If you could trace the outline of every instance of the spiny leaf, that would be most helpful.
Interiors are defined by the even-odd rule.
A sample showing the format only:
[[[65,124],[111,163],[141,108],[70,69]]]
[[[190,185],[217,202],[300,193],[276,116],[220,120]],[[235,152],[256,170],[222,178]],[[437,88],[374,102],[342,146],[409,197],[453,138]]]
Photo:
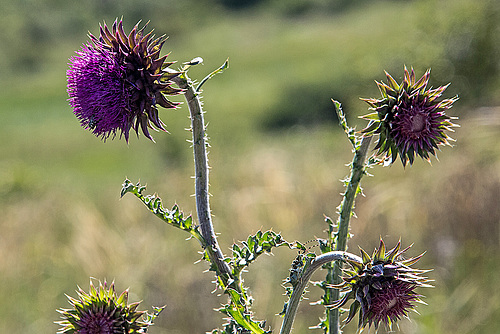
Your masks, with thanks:
[[[359,140],[355,134],[355,129],[348,126],[346,118],[344,113],[342,109],[341,103],[337,101],[332,99],[333,104],[334,102],[335,110],[336,112],[338,117],[340,126],[342,127],[352,145],[355,150],[358,145]]]
[[[216,74],[221,73],[226,69],[229,67],[229,58],[227,58],[225,62],[218,68],[206,76],[200,83],[196,88],[194,92],[199,93],[203,84],[216,75]]]
[[[257,334],[265,334],[266,332],[261,326],[261,322],[256,321],[251,318],[251,313],[247,311],[247,305],[248,301],[245,295],[233,289],[227,289],[226,292],[229,295],[231,300],[229,304],[224,305],[219,311],[225,314],[230,316],[237,324],[240,329],[239,334],[241,331],[241,329],[245,329]]]
[[[189,233],[197,239],[204,246],[204,240],[197,226],[193,226],[193,222],[191,214],[185,218],[183,213],[177,205],[174,205],[171,210],[166,209],[163,207],[161,198],[156,195],[149,195],[145,196],[141,193],[147,188],[139,183],[134,184],[127,179],[124,181],[121,192],[122,198],[125,194],[130,193],[136,196],[149,210],[166,223]]]
[[[242,242],[241,247],[235,243],[232,248],[233,258],[229,261],[235,273],[239,273],[246,266],[253,262],[257,257],[266,252],[271,252],[274,247],[286,246],[291,249],[297,247],[295,244],[289,243],[284,240],[281,235],[276,233],[271,230],[265,232],[259,231],[254,235],[250,235],[247,240]]]

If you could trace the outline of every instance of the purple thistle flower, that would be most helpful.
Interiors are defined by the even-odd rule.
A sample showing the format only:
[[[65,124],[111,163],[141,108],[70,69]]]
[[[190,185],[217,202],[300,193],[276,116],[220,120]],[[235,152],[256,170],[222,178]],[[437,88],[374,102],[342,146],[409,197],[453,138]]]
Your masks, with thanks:
[[[178,104],[167,100],[166,95],[180,94],[182,90],[171,87],[171,79],[180,73],[174,73],[163,71],[173,62],[165,62],[167,55],[160,57],[161,48],[166,40],[164,36],[154,39],[152,32],[144,34],[145,25],[141,30],[136,25],[128,36],[124,33],[122,21],[115,20],[111,32],[106,25],[100,27],[100,34],[98,38],[89,33],[90,40],[70,60],[69,67],[67,74],[69,102],[81,124],[85,129],[89,129],[97,136],[105,140],[110,136],[115,137],[117,133],[123,134],[128,143],[130,128],[139,134],[139,126],[147,138],[153,140],[149,132],[149,128],[166,131],[164,123],[159,119],[157,105],[167,108],[175,108]]]
[[[62,309],[58,310],[63,320],[55,322],[63,327],[57,332],[60,334],[100,334],[145,333],[154,320],[163,309],[155,307],[153,314],[149,314],[144,311],[136,311],[140,302],[128,304],[128,290],[126,290],[118,297],[116,293],[112,282],[108,289],[106,281],[103,285],[100,281],[99,286],[96,290],[91,280],[90,285],[90,294],[79,288],[78,299],[67,296],[72,307],[71,309]]]
[[[450,121],[456,117],[447,116],[446,112],[458,98],[440,99],[448,85],[433,89],[427,87],[430,76],[430,69],[417,81],[413,68],[409,72],[405,66],[403,83],[399,84],[386,72],[388,83],[376,82],[382,95],[382,99],[362,99],[370,105],[370,109],[376,111],[361,117],[372,122],[362,131],[365,136],[378,134],[379,136],[375,150],[378,150],[377,155],[381,155],[392,164],[399,156],[404,166],[413,163],[415,154],[430,162],[430,154],[435,155],[436,149],[443,145],[449,145],[453,139],[448,136],[445,131],[453,131],[453,127],[458,126]]]
[[[344,293],[343,297],[331,306],[335,308],[342,306],[353,299],[346,322],[350,322],[359,310],[359,320],[358,327],[363,329],[366,325],[378,327],[381,322],[389,328],[403,317],[408,318],[408,312],[415,308],[414,302],[421,302],[421,296],[414,291],[419,287],[430,287],[429,280],[420,275],[428,271],[411,268],[410,266],[418,261],[424,254],[405,260],[397,260],[409,247],[400,251],[400,242],[392,249],[386,252],[384,243],[381,239],[379,248],[370,256],[361,248],[363,263],[348,261],[353,270],[345,270],[346,275],[343,283],[333,287],[339,289]]]
[[[418,286],[409,283],[396,281],[393,282],[388,281],[381,283],[380,290],[375,289],[371,291],[371,295],[366,296],[366,299],[371,298],[367,304],[362,304],[362,311],[369,325],[374,324],[377,328],[379,323],[384,323],[388,328],[394,322],[398,321],[403,317],[408,317],[408,310],[412,310],[414,306],[411,302],[419,301],[421,295],[415,294],[414,290]],[[358,300],[363,301],[362,297]]]

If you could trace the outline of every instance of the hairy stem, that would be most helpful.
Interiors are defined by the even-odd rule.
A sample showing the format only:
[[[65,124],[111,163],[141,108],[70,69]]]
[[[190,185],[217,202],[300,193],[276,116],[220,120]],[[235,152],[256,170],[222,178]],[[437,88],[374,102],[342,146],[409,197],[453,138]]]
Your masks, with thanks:
[[[345,251],[347,247],[347,243],[349,232],[349,224],[355,199],[358,192],[361,179],[365,174],[365,161],[372,136],[363,138],[358,148],[356,149],[351,168],[351,173],[340,209],[338,224],[338,229],[336,233],[336,240],[331,239],[335,244],[335,251]],[[340,326],[339,309],[327,309],[328,334],[337,334],[341,333]],[[328,284],[336,285],[341,283],[341,277],[342,261],[335,261],[333,268],[329,269],[326,280]],[[339,299],[340,292],[336,289],[329,288],[327,291],[328,301],[333,302]]]
[[[179,87],[185,90],[184,96],[187,102],[190,114],[195,168],[195,190],[197,213],[201,231],[206,243],[206,249],[219,277],[223,283],[227,283],[231,275],[231,270],[227,263],[223,260],[224,256],[217,241],[213,226],[211,215],[209,199],[209,171],[206,147],[207,147],[203,112],[200,101],[191,81],[185,72],[172,79]]]
[[[316,257],[309,265],[305,267],[302,275],[296,286],[294,286],[292,294],[289,300],[280,332],[280,334],[290,334],[296,313],[304,291],[308,283],[310,278],[315,271],[323,266],[323,265],[332,261],[341,261],[350,260],[358,262],[362,262],[362,259],[358,256],[342,251],[332,251]]]

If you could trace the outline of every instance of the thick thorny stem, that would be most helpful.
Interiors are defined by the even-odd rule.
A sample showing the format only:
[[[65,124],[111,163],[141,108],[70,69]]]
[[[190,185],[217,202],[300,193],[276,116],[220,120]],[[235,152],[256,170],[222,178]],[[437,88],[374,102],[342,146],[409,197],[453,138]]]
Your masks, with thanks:
[[[289,334],[291,331],[296,312],[304,291],[308,283],[310,278],[314,272],[325,264],[332,261],[339,261],[337,262],[348,260],[359,262],[361,263],[362,259],[358,256],[342,251],[332,251],[334,252],[329,252],[316,257],[309,265],[304,268],[304,272],[300,278],[296,286],[294,286],[292,294],[288,302],[284,318],[281,329],[280,334]]]
[[[217,241],[212,222],[209,200],[209,171],[206,147],[205,127],[202,107],[198,95],[186,73],[185,72],[180,75],[172,79],[180,88],[185,90],[184,95],[186,99],[190,113],[195,169],[195,190],[197,213],[201,231],[207,245],[206,249],[210,258],[211,262],[215,265],[217,273],[222,282],[227,283],[231,275],[231,269],[224,260],[224,256]]]
[[[358,193],[361,179],[365,174],[365,161],[372,136],[363,138],[358,148],[356,149],[351,168],[351,173],[340,209],[338,224],[338,228],[335,240],[335,251],[345,251],[347,247],[347,243],[349,232],[349,225],[355,198]],[[339,309],[327,309],[328,329],[328,334],[337,334],[341,333],[340,326]],[[335,285],[341,283],[341,277],[342,261],[336,261],[333,267],[329,271],[327,278],[327,283]],[[329,295],[329,301],[332,302],[338,300],[340,295],[339,290],[329,288],[326,293]]]

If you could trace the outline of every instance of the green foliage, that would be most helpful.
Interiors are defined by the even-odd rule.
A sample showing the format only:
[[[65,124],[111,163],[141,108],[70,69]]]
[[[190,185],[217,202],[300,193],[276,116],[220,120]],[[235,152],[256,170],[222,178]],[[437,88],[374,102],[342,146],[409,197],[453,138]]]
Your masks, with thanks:
[[[242,286],[241,274],[244,269],[258,258],[262,254],[271,252],[273,248],[286,246],[290,249],[298,247],[284,240],[281,235],[270,230],[265,232],[259,231],[240,244],[232,244],[232,258],[225,259],[232,269],[231,278],[218,276],[217,281],[218,285],[229,297],[229,302],[217,310],[230,317],[229,322],[224,325],[224,333],[234,333],[234,329],[239,333],[254,333],[258,334],[271,333],[263,329],[265,322],[256,321],[252,319],[252,314],[250,310],[251,300],[247,293],[247,289]],[[156,195],[142,195],[146,187],[139,183],[134,184],[126,178],[122,186],[121,197],[128,193],[135,195],[150,211],[166,223],[189,233],[201,243],[202,247],[206,248],[206,243],[197,226],[193,225],[192,216],[185,217],[176,204],[170,211],[162,206],[161,198]],[[210,271],[216,271],[216,267],[208,253],[208,249],[203,252],[203,259],[210,263]]]
[[[239,245],[235,243],[232,247],[232,258],[225,258],[232,270],[232,278],[228,287],[224,287],[222,279],[217,280],[226,294],[230,297],[230,301],[218,310],[222,313],[231,317],[226,325],[224,325],[224,333],[233,333],[234,329],[238,333],[255,333],[262,334],[271,332],[264,330],[265,322],[253,320],[251,311],[250,310],[252,298],[248,295],[247,289],[242,286],[242,280],[241,275],[244,269],[258,258],[262,254],[271,252],[273,248],[285,246],[290,249],[302,247],[297,243],[290,243],[284,240],[281,235],[270,230],[263,232],[259,230],[256,234],[250,236]],[[236,286],[236,289],[230,286]]]
[[[290,249],[295,248],[295,245],[285,241],[281,235],[276,233],[271,230],[263,232],[259,230],[255,235],[250,235],[247,240],[242,242],[241,245],[233,244],[232,249],[232,258],[228,261],[233,270],[234,275],[240,275],[244,268],[257,259],[257,257],[264,253],[270,253],[274,247],[286,246]]]
[[[217,310],[230,317],[228,323],[224,324],[224,333],[251,333],[260,334],[271,333],[270,329],[267,331],[262,327],[265,327],[265,321],[256,321],[252,319],[252,314],[249,310],[248,298],[245,293],[240,293],[233,289],[227,289],[226,292],[230,298],[230,302]]]
[[[310,252],[306,254],[304,249],[301,249],[299,254],[297,256],[292,262],[288,277],[285,279],[284,284],[292,284],[292,290],[285,285],[286,295],[290,296],[293,291],[293,288],[298,284],[301,279],[302,274],[304,270],[311,262],[316,256],[316,254]],[[285,307],[286,310],[286,304]]]
[[[164,208],[160,197],[156,195],[148,195],[144,196],[143,193],[147,186],[142,186],[139,182],[134,185],[130,180],[126,179],[122,186],[121,197],[128,193],[135,195],[149,210],[159,218],[168,224],[185,231],[189,233],[194,237],[205,247],[205,243],[198,227],[193,224],[192,216],[190,215],[185,218],[183,212],[182,213],[177,205],[176,205],[170,210]]]
[[[360,143],[360,139],[356,134],[356,132],[355,128],[351,127],[348,126],[346,117],[342,109],[342,106],[340,102],[333,99],[332,100],[333,104],[334,102],[335,111],[338,117],[339,121],[339,123],[341,127],[345,133],[353,148],[355,150],[357,149]]]
[[[229,67],[229,57],[222,65],[207,75],[197,86],[195,90],[196,93],[200,93],[201,89],[201,88],[204,84],[205,83],[216,75],[223,72],[223,71]],[[202,63],[203,59],[200,58],[202,57],[197,57],[200,59],[196,59],[195,57],[196,62],[201,60]],[[192,64],[188,65],[191,66]]]

